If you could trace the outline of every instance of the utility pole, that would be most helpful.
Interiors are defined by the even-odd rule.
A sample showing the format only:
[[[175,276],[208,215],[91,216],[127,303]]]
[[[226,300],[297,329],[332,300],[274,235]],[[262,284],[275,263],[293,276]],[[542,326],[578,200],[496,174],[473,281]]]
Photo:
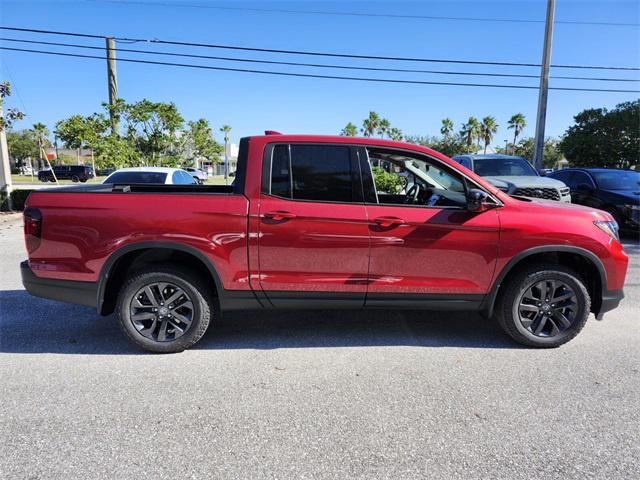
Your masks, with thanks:
[[[110,37],[106,37],[107,70],[108,82],[109,103],[110,107],[110,117],[112,134],[115,135],[119,134],[119,115],[113,109],[117,103],[118,97],[117,75],[116,68],[116,46],[114,38]]]
[[[544,43],[541,71],[539,93],[537,116],[535,140],[534,161],[534,165],[536,169],[541,169],[543,165],[543,157],[545,129],[547,105],[549,75],[551,56],[551,50],[555,9],[555,0],[547,0],[547,6]]]
[[[2,128],[0,131],[0,191],[5,191],[7,195],[7,205],[9,210],[12,210],[12,201],[11,197],[12,185],[11,173],[6,135],[6,129]],[[2,102],[0,102],[0,118],[4,118]]]

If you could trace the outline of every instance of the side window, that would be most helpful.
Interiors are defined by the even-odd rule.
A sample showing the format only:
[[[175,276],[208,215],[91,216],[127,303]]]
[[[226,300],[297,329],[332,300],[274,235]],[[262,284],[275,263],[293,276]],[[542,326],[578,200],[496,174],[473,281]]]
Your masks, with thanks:
[[[290,145],[293,192],[293,199],[346,202],[353,202],[353,197],[351,166],[351,151],[349,147],[345,146],[317,145]]]
[[[444,165],[423,155],[376,148],[367,148],[368,158],[373,173],[373,177],[379,204],[394,204],[413,205],[429,207],[464,207],[466,203],[466,189],[463,177]],[[386,163],[391,166],[388,170],[373,166]]]
[[[277,145],[273,151],[271,171],[271,187],[270,192],[271,194],[286,198],[291,198],[291,177],[290,172],[289,149],[289,145]]]
[[[175,184],[185,185],[186,184],[191,184],[193,183],[192,178],[188,173],[178,170],[173,173],[172,178],[172,183]]]
[[[461,157],[463,158],[454,158],[456,161],[465,167],[469,169],[471,169],[471,167],[470,160],[467,158]]]
[[[341,202],[349,203],[359,201],[361,197],[361,186],[353,181],[352,149],[348,146],[322,145],[297,145],[278,145],[274,147],[271,160],[271,176],[269,188],[269,193],[280,197],[298,200],[307,200]]]
[[[582,172],[574,172],[574,180],[576,188],[581,184],[585,184],[591,187],[595,187],[590,177],[586,174]]]

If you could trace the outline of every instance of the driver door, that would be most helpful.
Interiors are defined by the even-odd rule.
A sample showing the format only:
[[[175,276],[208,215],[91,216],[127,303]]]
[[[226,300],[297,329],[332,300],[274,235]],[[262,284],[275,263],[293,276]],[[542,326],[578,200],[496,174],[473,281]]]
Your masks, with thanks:
[[[411,202],[414,195],[409,177],[403,190],[392,196],[376,187],[371,162],[380,164],[383,157],[395,165],[389,171],[407,177],[402,172],[402,162],[409,159],[429,171],[429,176],[434,179],[429,184],[454,199],[466,197],[463,176],[439,161],[415,152],[361,148],[359,152],[365,195],[371,247],[366,306],[380,306],[400,301],[407,306],[416,305],[432,300],[479,300],[490,288],[498,252],[499,232],[498,208],[479,213],[467,211],[466,204],[453,205],[451,201],[442,201],[447,206],[433,205],[435,197],[422,196],[421,203],[384,203],[390,200],[398,202],[398,196],[404,193]]]

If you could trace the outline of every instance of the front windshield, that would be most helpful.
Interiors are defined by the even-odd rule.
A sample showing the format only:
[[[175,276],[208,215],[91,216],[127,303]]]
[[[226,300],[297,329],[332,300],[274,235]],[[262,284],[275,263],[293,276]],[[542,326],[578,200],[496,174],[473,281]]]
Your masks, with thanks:
[[[600,188],[606,190],[621,190],[640,191],[640,172],[619,170],[611,170],[609,171],[595,171],[591,172]]]
[[[105,179],[103,183],[114,184],[144,184],[148,183],[161,184],[165,183],[167,174],[163,172],[138,172],[125,171],[121,172],[115,172]]]
[[[538,176],[536,171],[524,158],[495,158],[488,158],[474,159],[474,172],[481,176]]]

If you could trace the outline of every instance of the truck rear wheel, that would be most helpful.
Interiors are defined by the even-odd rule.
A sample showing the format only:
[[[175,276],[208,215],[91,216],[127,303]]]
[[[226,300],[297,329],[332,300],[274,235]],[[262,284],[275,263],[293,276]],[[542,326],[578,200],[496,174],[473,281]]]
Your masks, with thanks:
[[[582,279],[576,272],[563,266],[550,264],[529,267],[511,278],[506,285],[496,312],[497,319],[504,331],[519,343],[529,346],[545,348],[557,347],[573,339],[584,327],[590,311],[590,297]]]
[[[154,265],[136,273],[123,285],[118,297],[116,310],[120,325],[127,337],[136,345],[148,351],[168,353],[179,352],[191,347],[204,335],[210,323],[214,304],[211,292],[204,280],[189,270],[171,265]]]

